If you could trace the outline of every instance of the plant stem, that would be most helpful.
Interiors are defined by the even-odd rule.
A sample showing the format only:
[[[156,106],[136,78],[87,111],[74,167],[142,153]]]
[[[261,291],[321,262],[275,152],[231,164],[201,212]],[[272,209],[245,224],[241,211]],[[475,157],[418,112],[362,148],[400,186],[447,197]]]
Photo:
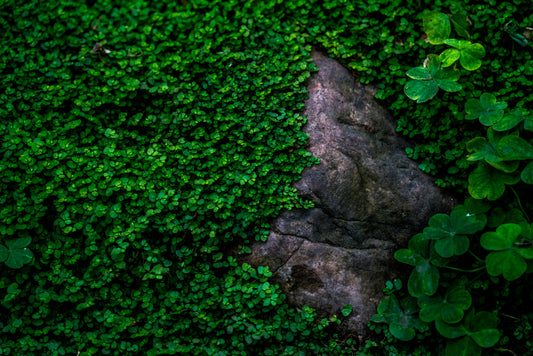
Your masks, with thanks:
[[[467,251],[475,258],[479,261],[484,263],[484,260],[480,258],[471,251],[469,250]]]
[[[453,267],[447,266],[442,267],[445,268],[456,271],[468,273],[472,273],[480,271],[486,268],[484,267],[486,266],[482,266],[472,270],[467,270]]]
[[[523,212],[529,224],[530,223],[531,223],[528,215],[522,205],[518,195],[516,191],[511,187],[510,188],[511,190],[514,194],[517,200],[517,202],[521,211]]]

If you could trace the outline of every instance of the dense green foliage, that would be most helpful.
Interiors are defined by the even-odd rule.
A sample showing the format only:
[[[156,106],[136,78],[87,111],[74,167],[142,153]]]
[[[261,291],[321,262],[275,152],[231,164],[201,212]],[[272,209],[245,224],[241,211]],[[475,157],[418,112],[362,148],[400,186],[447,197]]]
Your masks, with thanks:
[[[533,302],[533,294],[524,293],[509,299],[509,289],[522,290],[529,287],[533,270],[533,227],[527,213],[531,208],[527,185],[533,184],[530,174],[533,157],[533,147],[530,138],[532,116],[528,116],[520,109],[509,110],[506,101],[498,101],[492,93],[482,93],[479,99],[470,99],[465,103],[466,119],[477,120],[486,127],[486,137],[476,137],[467,143],[467,150],[473,153],[466,159],[479,162],[468,178],[468,191],[470,196],[463,205],[457,205],[450,214],[437,214],[432,217],[424,231],[411,238],[407,248],[396,251],[395,257],[398,261],[414,267],[408,279],[407,297],[400,287],[396,289],[403,297],[399,300],[393,292],[381,302],[372,321],[388,324],[389,332],[398,340],[411,341],[420,331],[419,344],[430,335],[430,344],[437,339],[445,339],[435,348],[447,355],[480,356],[484,349],[494,348],[500,341],[500,351],[504,345],[513,353],[531,351],[531,344],[518,338],[517,330],[507,325],[500,327],[500,316],[522,320],[530,327],[533,316],[530,306]],[[438,68],[448,66],[450,53],[446,50],[439,55],[430,55],[424,66],[414,68],[406,73],[415,80],[406,84],[405,92],[411,99],[423,102],[433,98],[437,92],[428,84],[439,72],[427,68]],[[425,14],[424,19],[431,16],[431,26],[425,26],[428,36],[440,39],[438,43],[452,45],[457,42],[449,38],[452,16],[434,12]],[[484,287],[480,295],[474,282],[483,283]],[[483,46],[478,45],[475,53],[484,52]],[[462,67],[469,70],[477,69],[465,64],[461,63]],[[514,202],[505,201],[506,191]],[[413,84],[418,87],[415,97],[412,90]],[[505,186],[514,184],[519,192]],[[502,289],[499,276],[506,282]],[[525,197],[526,209],[520,202]],[[450,70],[459,72],[457,65]],[[480,307],[487,310],[476,312]],[[417,74],[414,79],[410,72]],[[448,269],[455,273],[445,273]],[[419,75],[425,71],[428,75]],[[493,202],[488,204],[483,199]]]
[[[289,309],[279,288],[269,282],[270,270],[238,264],[231,254],[238,250],[245,252],[248,241],[266,239],[268,221],[284,209],[309,206],[289,187],[305,167],[317,162],[305,151],[306,137],[301,131],[306,79],[315,68],[309,60],[311,46],[320,46],[352,68],[363,83],[377,84],[377,95],[398,119],[399,130],[420,144],[407,152],[421,162],[421,169],[438,175],[440,185],[467,188],[467,175],[480,182],[493,177],[496,184],[474,190],[491,199],[501,197],[516,205],[505,186],[519,181],[511,173],[520,168],[522,182],[531,183],[529,137],[503,138],[500,133],[522,124],[527,131],[531,101],[531,52],[522,28],[533,22],[529,1],[502,2],[477,0],[460,6],[454,1],[377,0],[364,2],[298,0],[232,1],[49,1],[5,1],[0,5],[1,50],[0,104],[0,355],[177,354],[351,354],[359,345],[353,340],[340,341],[334,330],[335,318],[319,320],[310,308]],[[486,52],[481,67],[460,81],[464,89],[455,93],[436,92],[435,98],[420,106],[404,97],[405,73],[434,50],[422,37],[423,9],[469,14],[472,31],[462,16],[452,18],[453,31],[472,34],[468,41],[484,44]],[[425,324],[437,316],[438,300],[423,301],[428,316],[417,324],[414,301],[390,301],[397,320],[414,322],[427,335]],[[489,216],[485,233],[506,234],[511,244],[517,236],[495,228],[504,224],[524,225],[522,216],[506,206]],[[384,329],[387,341],[367,341],[358,354],[409,352]],[[455,261],[466,246],[442,230],[430,234]],[[508,299],[507,305],[525,305],[527,290],[521,285],[513,289],[495,277]],[[510,325],[526,346],[532,328],[525,314],[518,314],[519,323]],[[497,259],[518,258],[488,235],[483,239]],[[457,64],[470,49],[465,42],[448,44],[461,53],[450,51],[445,68]],[[448,291],[455,307],[448,322],[467,308],[463,292]],[[497,109],[499,101],[516,110],[499,120],[485,114],[487,105]],[[434,271],[430,251],[410,250],[421,256],[415,263]],[[488,300],[485,282],[473,285],[472,299]],[[472,320],[487,318],[476,309],[459,333],[471,332]],[[484,116],[493,126],[488,136],[476,121]],[[421,286],[416,281],[407,284],[414,291]],[[494,144],[505,157],[494,157]],[[513,147],[520,147],[524,154],[516,155]],[[486,91],[497,97],[479,97]],[[348,316],[349,306],[338,312]],[[507,272],[491,269],[494,276]],[[473,154],[466,160],[467,147]]]

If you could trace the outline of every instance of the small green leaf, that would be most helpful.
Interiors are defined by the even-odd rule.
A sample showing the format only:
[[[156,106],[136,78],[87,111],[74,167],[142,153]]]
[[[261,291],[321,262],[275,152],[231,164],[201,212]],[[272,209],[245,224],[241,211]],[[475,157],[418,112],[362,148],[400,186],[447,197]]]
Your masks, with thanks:
[[[342,309],[342,315],[345,317],[349,316],[351,314],[352,310],[352,306],[348,304],[346,304]]]
[[[447,39],[443,42],[450,46],[455,48],[459,53],[459,57],[454,51],[453,58],[457,57],[464,68],[470,71],[478,69],[481,65],[481,59],[486,55],[484,47],[480,44],[474,44],[469,41],[453,39]],[[454,62],[452,62],[447,65],[450,65]]]
[[[450,21],[447,15],[439,12],[426,12],[423,16],[423,25],[424,31],[428,37],[428,41],[432,44],[441,44],[449,37],[451,32],[451,28]]]

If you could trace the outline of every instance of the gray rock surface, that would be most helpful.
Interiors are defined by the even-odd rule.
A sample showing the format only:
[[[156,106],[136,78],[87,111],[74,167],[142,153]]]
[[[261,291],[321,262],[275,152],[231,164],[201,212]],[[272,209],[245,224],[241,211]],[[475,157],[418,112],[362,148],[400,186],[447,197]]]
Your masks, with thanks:
[[[315,205],[313,209],[285,211],[272,224],[268,242],[251,245],[252,253],[242,260],[255,266],[266,265],[274,272],[273,280],[281,286],[291,304],[298,306],[307,305],[316,309],[322,316],[340,313],[341,308],[347,303],[353,306],[353,313],[343,324],[347,331],[363,335],[368,332],[367,324],[382,297],[383,283],[397,275],[400,265],[393,260],[394,250],[406,245],[409,238],[423,229],[432,215],[439,212],[449,212],[453,206],[453,199],[442,192],[434,185],[432,179],[421,172],[405,153],[408,143],[396,134],[394,120],[374,100],[371,90],[361,85],[348,70],[334,60],[313,50],[312,59],[319,69],[310,79],[307,90],[309,94],[304,115],[309,119],[304,129],[310,136],[308,150],[321,160],[320,164],[305,170],[300,181],[295,184],[301,196],[313,201]]]

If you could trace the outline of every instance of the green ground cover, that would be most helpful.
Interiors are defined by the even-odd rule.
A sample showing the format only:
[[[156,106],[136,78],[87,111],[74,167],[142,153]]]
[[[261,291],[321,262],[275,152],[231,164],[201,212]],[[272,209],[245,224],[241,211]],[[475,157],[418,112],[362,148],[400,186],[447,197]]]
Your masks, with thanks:
[[[464,116],[464,103],[488,91],[527,114],[531,103],[531,47],[522,47],[517,36],[533,23],[531,2],[377,1],[359,2],[335,1],[65,1],[5,1],[0,4],[0,136],[0,355],[169,355],[173,354],[244,355],[355,354],[408,354],[412,344],[399,344],[386,329],[376,325],[377,339],[364,345],[337,332],[337,317],[319,320],[310,308],[289,308],[279,288],[269,282],[270,270],[238,264],[227,252],[232,248],[246,252],[249,241],[266,239],[270,220],[283,209],[308,206],[289,185],[299,178],[303,169],[318,162],[305,151],[307,137],[302,132],[306,80],[316,69],[308,57],[312,46],[320,48],[349,66],[363,83],[371,83],[379,89],[376,95],[398,121],[398,130],[419,144],[407,153],[420,162],[421,168],[437,177],[439,185],[466,192],[467,178],[476,163],[466,160],[466,141],[485,132],[483,127]],[[417,105],[403,94],[407,71],[435,50],[423,39],[421,8],[435,11],[468,13],[472,23],[472,41],[484,44],[487,53],[480,68],[470,74],[462,92],[438,94],[438,99]],[[515,339],[527,340],[531,327],[524,313],[518,326],[511,324]],[[516,31],[505,25],[514,18]],[[503,338],[499,348],[510,346]],[[525,288],[521,283],[510,294]],[[530,202],[521,199],[527,211]]]

